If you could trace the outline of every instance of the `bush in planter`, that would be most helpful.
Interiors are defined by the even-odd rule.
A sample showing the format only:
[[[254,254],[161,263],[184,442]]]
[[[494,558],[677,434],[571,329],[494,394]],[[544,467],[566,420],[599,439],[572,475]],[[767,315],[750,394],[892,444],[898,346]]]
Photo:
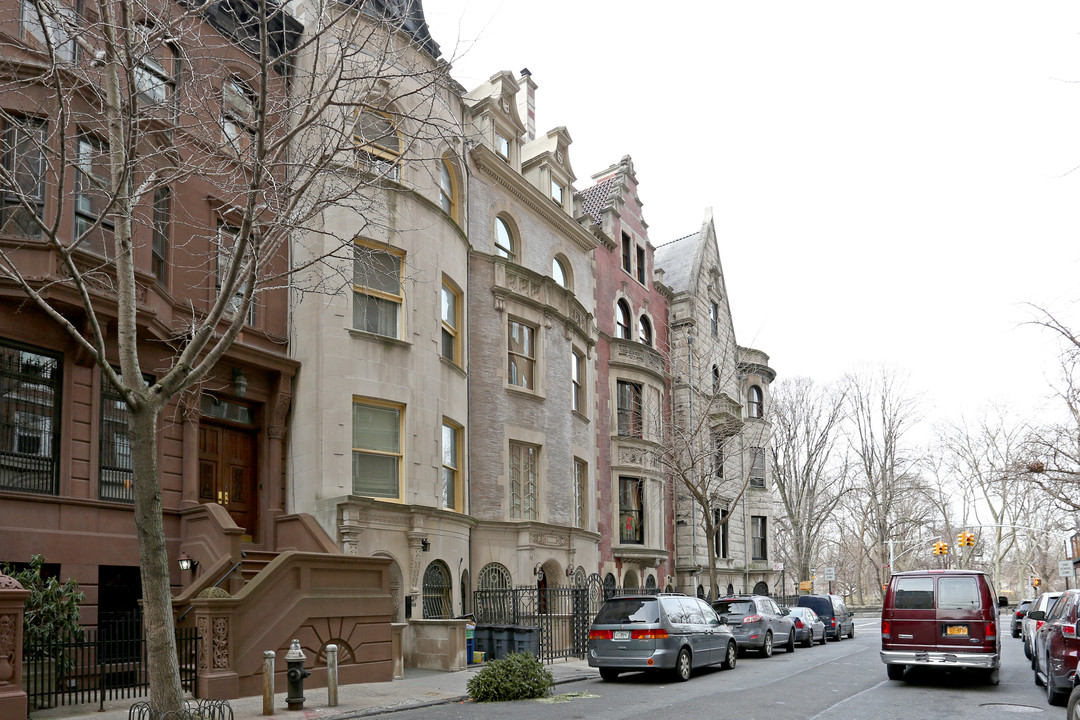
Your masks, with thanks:
[[[547,696],[555,682],[552,674],[530,653],[510,653],[502,659],[493,660],[468,681],[467,689],[470,696],[480,702],[505,701],[538,698]]]
[[[26,569],[16,572],[9,566],[4,566],[3,572],[17,580],[30,594],[25,603],[23,629],[23,661],[33,663],[55,657],[60,674],[66,674],[74,669],[74,662],[66,653],[57,658],[52,646],[63,638],[83,639],[83,630],[79,623],[79,605],[85,598],[74,579],[70,578],[62,584],[55,577],[43,578],[41,573],[46,559],[41,555],[35,553]]]

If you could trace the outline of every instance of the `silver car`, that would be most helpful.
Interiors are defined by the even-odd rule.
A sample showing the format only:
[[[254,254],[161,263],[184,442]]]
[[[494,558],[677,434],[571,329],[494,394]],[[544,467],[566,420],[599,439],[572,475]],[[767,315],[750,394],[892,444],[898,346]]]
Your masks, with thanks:
[[[1042,623],[1029,617],[1032,611],[1041,610],[1046,615],[1052,610],[1062,592],[1043,592],[1030,607],[1028,613],[1021,622],[1025,656],[1031,661],[1034,657],[1034,640],[1036,631]]]
[[[612,598],[606,601],[597,614],[590,629],[588,648],[588,665],[599,668],[603,680],[614,680],[624,671],[672,671],[676,680],[687,681],[694,669],[715,664],[727,669],[735,668],[737,656],[737,644],[728,627],[722,624],[718,616],[704,600],[680,594],[664,594],[655,595],[631,595]]]
[[[775,645],[782,644],[788,652],[794,652],[796,645],[794,623],[785,610],[781,610],[771,598],[758,595],[738,595],[714,601],[712,606],[724,623],[729,624],[740,649],[755,649],[764,657],[771,657]]]

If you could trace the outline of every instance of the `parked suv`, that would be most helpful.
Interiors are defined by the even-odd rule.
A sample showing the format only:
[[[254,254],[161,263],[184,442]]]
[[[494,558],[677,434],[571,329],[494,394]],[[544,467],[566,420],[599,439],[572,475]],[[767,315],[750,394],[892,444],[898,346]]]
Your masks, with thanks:
[[[1022,620],[1022,631],[1025,656],[1031,661],[1034,657],[1034,640],[1036,632],[1041,625],[1045,616],[1050,612],[1062,593],[1058,592],[1046,592],[1041,594],[1031,606],[1027,614]],[[1031,617],[1031,611],[1042,611],[1042,617],[1038,619]]]
[[[713,602],[712,606],[722,621],[729,625],[740,649],[750,648],[758,650],[763,657],[771,657],[775,643],[781,643],[789,653],[795,650],[795,632],[793,620],[786,616],[787,612],[780,609],[770,597],[755,595],[739,595],[720,599]]]
[[[1033,611],[1035,621],[1044,620],[1035,635],[1033,664],[1035,684],[1040,686],[1045,684],[1049,705],[1064,705],[1073,686],[1077,667],[1077,655],[1080,650],[1080,638],[1077,638],[1076,628],[1080,603],[1080,590],[1074,589],[1062,593],[1050,612],[1044,615],[1042,610]]]
[[[1020,638],[1022,634],[1021,629],[1023,620],[1034,601],[1033,597],[1021,600],[1016,609],[1012,622],[1012,636],[1015,638]]]
[[[983,572],[968,570],[920,570],[893,574],[886,591],[881,620],[881,659],[886,664],[888,678],[900,681],[907,666],[918,665],[951,668],[973,668],[985,670],[990,684],[998,684],[1001,655],[997,608],[1008,604],[1007,597],[996,598],[990,579]]]
[[[799,597],[797,605],[801,607],[810,607],[820,617],[825,626],[825,634],[827,639],[840,640],[845,634],[850,638],[855,638],[854,615],[848,609],[842,598],[837,595],[825,594],[823,595],[804,595]]]
[[[688,680],[693,669],[719,663],[724,669],[734,668],[737,656],[737,644],[729,628],[725,627],[706,601],[685,595],[664,593],[659,595],[632,595],[615,597],[606,601],[597,614],[590,628],[588,647],[588,665],[599,668],[603,680],[614,680],[622,671],[661,670],[674,671],[675,679],[682,681]]]

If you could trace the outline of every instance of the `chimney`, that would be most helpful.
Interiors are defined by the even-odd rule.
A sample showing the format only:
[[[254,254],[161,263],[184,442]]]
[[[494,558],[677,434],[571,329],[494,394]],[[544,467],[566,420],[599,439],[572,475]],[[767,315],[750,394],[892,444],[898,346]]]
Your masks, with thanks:
[[[519,85],[523,88],[518,93],[517,101],[519,114],[525,123],[527,132],[527,142],[534,141],[536,136],[535,113],[535,91],[537,86],[531,77],[531,73],[526,67],[520,71]]]

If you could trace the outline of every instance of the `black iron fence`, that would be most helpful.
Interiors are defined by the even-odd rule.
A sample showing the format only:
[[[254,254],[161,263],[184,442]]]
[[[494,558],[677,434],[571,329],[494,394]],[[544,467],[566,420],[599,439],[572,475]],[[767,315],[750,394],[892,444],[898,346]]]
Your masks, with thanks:
[[[98,702],[102,710],[106,700],[140,697],[148,694],[149,684],[146,657],[147,650],[140,613],[125,614],[101,614],[98,628],[83,629],[76,633],[65,633],[49,642],[27,648],[28,657],[24,657],[23,682],[31,710],[67,705]],[[176,639],[182,687],[194,695],[196,691],[197,655],[198,636],[195,628],[176,629]]]
[[[587,587],[568,587],[546,588],[524,587],[520,588],[475,591],[473,604],[478,633],[483,633],[488,627],[492,629],[494,647],[510,652],[525,650],[534,652],[541,661],[548,662],[567,657],[584,658],[587,651],[589,626],[592,618]],[[536,642],[531,641],[535,631]]]

